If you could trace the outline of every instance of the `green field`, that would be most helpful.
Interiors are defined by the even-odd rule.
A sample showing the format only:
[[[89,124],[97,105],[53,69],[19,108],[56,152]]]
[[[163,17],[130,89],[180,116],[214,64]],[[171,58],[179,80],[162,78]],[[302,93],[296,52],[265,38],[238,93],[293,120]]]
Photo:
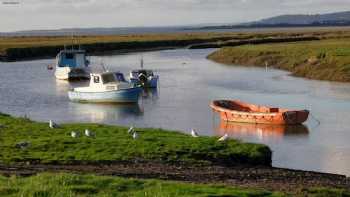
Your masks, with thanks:
[[[0,190],[1,196],[86,196],[138,196],[142,197],[147,196],[153,197],[158,196],[185,196],[195,196],[199,197],[206,196],[258,196],[282,196],[282,194],[259,190],[243,189],[221,186],[188,184],[184,183],[176,182],[152,180],[142,180],[103,176],[85,175],[59,174],[46,174],[48,173],[26,178],[14,177],[6,178],[0,176]]]
[[[175,197],[179,196],[184,197],[258,197],[297,196],[316,196],[324,197],[329,196],[336,197],[349,196],[350,194],[344,190],[338,189],[315,188],[309,189],[305,189],[297,194],[292,194],[277,192],[273,192],[260,189],[254,189],[233,187],[220,185],[214,185],[174,182],[172,181],[148,180],[123,178],[117,177],[106,176],[84,175],[44,173],[29,177],[18,177],[14,176],[8,177],[0,177],[0,195],[11,197],[24,196],[28,197],[83,196],[94,196],[107,197],[111,196],[160,197]]]
[[[130,161],[139,160],[157,162],[177,162],[193,164],[213,164],[234,165],[238,163],[258,165],[271,165],[271,151],[268,147],[264,145],[245,143],[235,140],[230,140],[223,143],[217,142],[217,137],[204,137],[194,138],[187,134],[167,131],[160,129],[136,129],[140,139],[134,140],[131,135],[127,133],[128,128],[94,124],[66,124],[56,129],[50,129],[47,123],[34,122],[24,118],[15,118],[5,115],[0,115],[0,124],[4,126],[0,130],[0,162],[7,163],[21,162],[58,163],[62,164],[82,162],[89,163],[124,161]],[[83,135],[83,131],[87,128],[96,133],[96,137],[87,137]],[[15,145],[21,142],[27,142],[31,145],[25,148],[19,148]],[[71,131],[76,131],[80,132],[81,136],[77,138],[71,138]]]
[[[233,47],[225,47],[209,55],[208,58],[217,62],[234,65],[261,66],[265,67],[266,64],[271,67],[282,69],[290,71],[294,75],[313,79],[337,81],[350,82],[350,38],[340,38],[338,39],[328,39],[317,41],[312,41],[292,43],[252,45],[248,45]]]

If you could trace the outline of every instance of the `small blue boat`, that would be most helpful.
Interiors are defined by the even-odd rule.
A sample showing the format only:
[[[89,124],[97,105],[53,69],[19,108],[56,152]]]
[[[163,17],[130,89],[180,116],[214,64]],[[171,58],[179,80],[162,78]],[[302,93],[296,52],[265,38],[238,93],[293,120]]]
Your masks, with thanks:
[[[138,102],[142,88],[126,81],[123,74],[118,72],[106,72],[101,74],[91,74],[90,79],[90,85],[87,87],[83,87],[75,88],[71,91],[68,92],[69,100],[77,102],[84,102],[107,103],[134,103]]]
[[[149,88],[157,88],[159,77],[158,75],[154,75],[153,71],[141,69],[142,70],[134,70],[130,72],[130,80],[132,83],[141,85],[142,87]]]
[[[135,84],[141,85],[142,87],[149,88],[157,88],[159,79],[159,76],[154,74],[152,70],[147,69],[143,69],[144,63],[142,58],[141,61],[141,69],[136,70],[132,70],[130,73],[130,81]]]

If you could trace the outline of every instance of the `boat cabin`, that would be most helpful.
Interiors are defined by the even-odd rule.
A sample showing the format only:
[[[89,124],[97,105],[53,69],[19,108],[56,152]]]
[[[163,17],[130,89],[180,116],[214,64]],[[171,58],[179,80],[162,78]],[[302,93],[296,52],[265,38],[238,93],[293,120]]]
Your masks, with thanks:
[[[154,74],[152,70],[147,70],[144,69],[140,70],[135,70],[131,71],[130,76],[132,78],[136,78],[136,79],[140,77],[140,75],[143,75],[147,77],[152,76],[154,76]]]
[[[84,50],[63,50],[61,51],[60,51],[56,58],[57,62],[57,66],[60,67],[81,68],[83,68],[88,66],[88,61],[86,58],[86,51]]]
[[[124,89],[133,87],[131,85],[131,84],[126,81],[124,76],[122,73],[118,72],[108,72],[104,73],[98,74],[95,73],[91,74],[90,79],[90,83],[89,87],[90,89],[99,90],[109,90]]]

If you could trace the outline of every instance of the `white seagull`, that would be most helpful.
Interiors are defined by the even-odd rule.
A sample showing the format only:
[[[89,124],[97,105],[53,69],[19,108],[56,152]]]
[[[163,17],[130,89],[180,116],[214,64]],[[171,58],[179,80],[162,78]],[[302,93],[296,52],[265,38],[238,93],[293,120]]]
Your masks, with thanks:
[[[71,137],[76,138],[80,135],[76,132],[74,131],[73,131],[71,133]]]
[[[138,137],[138,135],[136,131],[133,133],[133,139],[137,139]]]
[[[226,134],[217,140],[220,142],[227,141],[228,139],[229,138],[227,132]]]
[[[198,133],[194,130],[196,129],[192,129],[191,132],[192,137],[196,137],[194,138],[199,137]]]
[[[90,129],[85,129],[85,136],[90,137],[94,137],[94,133],[89,130]]]
[[[134,128],[135,127],[131,126],[128,131],[129,135],[130,134],[134,132]]]
[[[58,128],[58,124],[57,124],[51,120],[49,120],[49,126],[51,129],[56,128]]]

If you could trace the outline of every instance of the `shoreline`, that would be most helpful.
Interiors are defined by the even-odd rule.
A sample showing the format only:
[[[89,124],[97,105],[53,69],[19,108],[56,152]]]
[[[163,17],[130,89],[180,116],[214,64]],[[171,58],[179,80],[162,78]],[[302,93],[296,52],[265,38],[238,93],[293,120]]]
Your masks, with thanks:
[[[184,47],[175,47],[168,46],[170,47],[159,47],[143,49],[126,49],[116,50],[97,52],[93,52],[86,55],[91,56],[101,56],[116,55],[132,53],[148,52],[159,51],[168,50],[172,50],[184,48]],[[8,63],[14,62],[33,61],[37,60],[52,59],[56,57],[54,56],[41,56],[33,57],[21,58],[17,60],[10,61],[6,60],[6,56],[5,58],[4,56],[2,60],[0,55],[0,64],[1,62]]]

